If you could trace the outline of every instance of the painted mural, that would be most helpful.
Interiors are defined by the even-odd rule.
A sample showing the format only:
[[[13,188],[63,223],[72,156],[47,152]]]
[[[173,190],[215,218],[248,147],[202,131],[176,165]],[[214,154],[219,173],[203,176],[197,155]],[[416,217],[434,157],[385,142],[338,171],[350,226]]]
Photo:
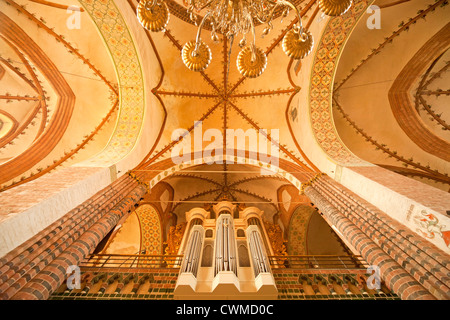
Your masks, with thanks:
[[[145,254],[150,255],[162,255],[162,231],[160,219],[158,214],[154,207],[150,205],[142,205],[136,209],[136,213],[138,217],[140,222],[141,232],[141,244],[140,249],[143,253],[145,249]]]
[[[292,216],[291,220],[289,224],[288,243],[288,255],[307,255],[307,231],[310,219],[312,215],[315,211],[313,207],[301,205],[296,208]]]

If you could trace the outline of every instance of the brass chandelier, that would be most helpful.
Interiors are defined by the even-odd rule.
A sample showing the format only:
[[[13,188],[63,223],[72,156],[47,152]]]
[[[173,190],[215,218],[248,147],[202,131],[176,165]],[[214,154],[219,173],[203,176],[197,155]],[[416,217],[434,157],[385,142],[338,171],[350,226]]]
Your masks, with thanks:
[[[210,48],[201,38],[201,31],[206,22],[211,26],[211,39],[215,42],[219,41],[218,32],[230,39],[240,34],[243,36],[239,43],[241,50],[237,58],[237,68],[244,77],[255,78],[262,74],[267,64],[267,58],[265,52],[256,46],[255,21],[266,25],[261,34],[266,35],[272,30],[275,10],[282,7],[282,17],[286,17],[291,9],[297,13],[298,22],[285,35],[282,42],[282,47],[287,56],[295,60],[302,59],[310,53],[314,44],[313,37],[309,31],[304,30],[299,9],[288,0],[188,0],[187,13],[194,24],[198,26],[196,39],[188,42],[183,46],[181,54],[183,62],[192,71],[203,71],[209,66],[212,56]],[[141,0],[137,8],[137,17],[143,27],[152,32],[164,31],[169,21],[170,14],[165,0]],[[319,0],[319,7],[326,15],[337,16],[346,12],[351,7],[351,0]],[[247,45],[246,35],[251,33],[251,44]],[[201,12],[206,12],[201,20],[195,12]]]

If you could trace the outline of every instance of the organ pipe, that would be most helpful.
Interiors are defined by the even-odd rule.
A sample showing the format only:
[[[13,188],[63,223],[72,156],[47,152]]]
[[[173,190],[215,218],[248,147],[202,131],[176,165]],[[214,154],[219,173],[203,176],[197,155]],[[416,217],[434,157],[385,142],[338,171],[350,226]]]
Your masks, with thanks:
[[[218,219],[216,226],[216,234],[215,257],[215,275],[222,271],[230,271],[237,275],[237,267],[236,250],[234,230],[233,219],[230,214],[221,214]]]
[[[252,259],[255,277],[261,273],[265,273],[270,272],[270,269],[266,252],[260,231],[259,232],[258,227],[252,225],[248,227],[247,232],[247,237],[249,245],[251,257]]]
[[[192,227],[189,237],[188,243],[186,248],[185,253],[183,264],[181,270],[182,273],[192,273],[196,278],[198,269],[202,246],[203,246],[204,228],[200,225],[196,225]]]

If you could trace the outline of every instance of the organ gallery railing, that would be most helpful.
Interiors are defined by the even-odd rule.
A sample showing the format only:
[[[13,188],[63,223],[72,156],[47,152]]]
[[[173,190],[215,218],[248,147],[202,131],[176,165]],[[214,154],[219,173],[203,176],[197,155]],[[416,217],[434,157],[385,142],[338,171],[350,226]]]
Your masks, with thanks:
[[[179,255],[143,255],[145,254],[137,255],[113,254],[92,254],[85,260],[80,263],[80,267],[91,268],[151,268],[149,269],[158,268],[178,268],[180,267],[183,256]]]
[[[344,256],[334,255],[287,255],[285,256],[269,256],[268,258],[272,268],[280,268],[303,269],[366,269],[370,266],[363,260],[361,256],[353,255]]]

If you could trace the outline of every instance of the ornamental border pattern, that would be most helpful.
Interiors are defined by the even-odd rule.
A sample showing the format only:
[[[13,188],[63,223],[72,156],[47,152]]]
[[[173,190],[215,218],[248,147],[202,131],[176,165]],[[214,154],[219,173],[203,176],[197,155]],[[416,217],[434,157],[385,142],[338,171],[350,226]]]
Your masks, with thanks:
[[[341,140],[336,130],[332,114],[332,100],[333,84],[338,64],[339,58],[352,31],[368,7],[370,0],[354,0],[349,11],[343,15],[330,19],[325,28],[317,48],[312,66],[309,93],[309,107],[310,121],[314,136],[317,142],[325,153],[335,161],[342,165],[361,165],[366,163],[354,155],[344,144]]]
[[[156,210],[152,205],[148,204],[143,205],[138,207],[135,211],[137,215],[140,222],[141,234],[140,252],[145,251],[147,255],[162,255],[162,227],[159,216]]]
[[[113,0],[79,0],[86,12],[90,15],[105,43],[110,53],[116,72],[119,85],[119,102],[120,100],[119,112],[113,134],[103,150],[92,158],[82,163],[83,165],[92,166],[109,166],[119,161],[129,154],[135,145],[139,136],[143,122],[145,109],[144,84],[142,70],[141,66],[134,42],[127,26],[119,10]]]
[[[292,215],[291,220],[289,224],[288,241],[288,255],[308,255],[307,242],[307,233],[311,217],[314,212],[314,210],[311,206],[301,205],[297,207]]]

